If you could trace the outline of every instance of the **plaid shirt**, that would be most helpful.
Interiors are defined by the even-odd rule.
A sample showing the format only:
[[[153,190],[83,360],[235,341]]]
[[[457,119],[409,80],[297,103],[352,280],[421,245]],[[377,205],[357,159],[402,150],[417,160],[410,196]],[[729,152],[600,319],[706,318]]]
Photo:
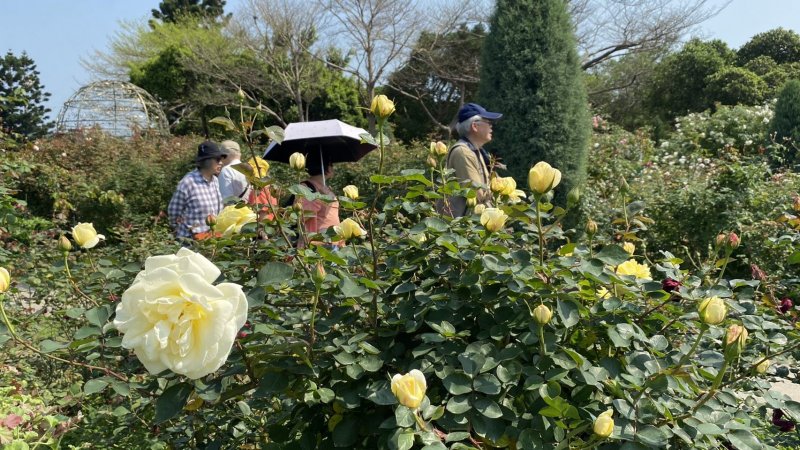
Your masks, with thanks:
[[[177,237],[191,237],[197,233],[206,232],[210,230],[206,223],[206,219],[209,214],[217,215],[221,211],[223,204],[219,189],[218,177],[213,176],[211,181],[207,181],[198,170],[194,170],[183,177],[178,186],[168,206],[169,223],[175,231]]]

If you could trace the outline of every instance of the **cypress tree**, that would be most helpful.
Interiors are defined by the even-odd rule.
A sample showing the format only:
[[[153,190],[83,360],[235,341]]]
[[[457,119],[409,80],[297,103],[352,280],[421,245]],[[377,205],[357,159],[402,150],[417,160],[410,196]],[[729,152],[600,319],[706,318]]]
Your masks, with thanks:
[[[586,91],[572,27],[565,0],[498,0],[490,24],[490,32],[485,41],[482,56],[479,96],[482,105],[490,110],[503,113],[504,117],[496,125],[491,146],[503,159],[510,173],[518,183],[527,186],[527,172],[537,161],[545,161],[562,171],[562,185],[556,191],[556,202],[563,205],[567,192],[585,181],[590,125]]]
[[[783,87],[780,92],[775,106],[774,115],[770,125],[770,136],[774,135],[775,141],[786,146],[787,150],[782,166],[791,168],[800,164],[800,156],[797,149],[800,144],[800,80],[790,80]]]
[[[13,135],[17,135],[19,139],[34,139],[44,136],[52,126],[52,122],[46,121],[50,109],[45,107],[44,103],[49,99],[50,93],[44,91],[34,62],[24,51],[19,57],[9,50],[4,57],[0,57],[0,131]]]

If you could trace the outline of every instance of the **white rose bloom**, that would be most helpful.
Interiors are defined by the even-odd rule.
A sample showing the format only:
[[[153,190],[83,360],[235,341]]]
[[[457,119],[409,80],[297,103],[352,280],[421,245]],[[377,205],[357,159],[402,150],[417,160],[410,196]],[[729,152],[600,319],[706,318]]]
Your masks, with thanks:
[[[240,285],[232,283],[211,284],[221,275],[219,269],[204,256],[182,247],[176,254],[151,257],[146,260],[144,270],[138,274],[133,283],[124,293],[116,309],[115,327],[123,334],[122,346],[132,350],[150,373],[155,375],[167,369],[192,379],[200,378],[219,369],[226,361],[238,332],[247,320],[248,303]]]

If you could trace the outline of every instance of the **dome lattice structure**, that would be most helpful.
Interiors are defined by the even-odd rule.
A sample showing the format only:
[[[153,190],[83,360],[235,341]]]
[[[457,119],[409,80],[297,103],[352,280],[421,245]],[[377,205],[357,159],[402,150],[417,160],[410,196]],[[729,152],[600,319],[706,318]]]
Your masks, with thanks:
[[[57,133],[98,127],[107,134],[120,137],[130,137],[136,133],[145,131],[168,134],[168,123],[164,114],[155,98],[142,88],[127,82],[111,80],[104,80],[91,83],[82,87],[65,102],[58,115],[56,125]]]

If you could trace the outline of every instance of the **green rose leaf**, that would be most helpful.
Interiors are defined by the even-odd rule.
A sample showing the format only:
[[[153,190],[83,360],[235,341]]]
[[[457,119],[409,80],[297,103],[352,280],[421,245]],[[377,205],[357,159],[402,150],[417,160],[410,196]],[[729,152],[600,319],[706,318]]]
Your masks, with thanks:
[[[193,386],[187,383],[180,383],[167,388],[156,401],[154,424],[160,424],[174,417],[180,413],[185,405],[194,388]]]
[[[472,380],[466,374],[459,372],[454,372],[443,379],[442,384],[451,394],[456,395],[466,394],[467,393],[472,392]]]

